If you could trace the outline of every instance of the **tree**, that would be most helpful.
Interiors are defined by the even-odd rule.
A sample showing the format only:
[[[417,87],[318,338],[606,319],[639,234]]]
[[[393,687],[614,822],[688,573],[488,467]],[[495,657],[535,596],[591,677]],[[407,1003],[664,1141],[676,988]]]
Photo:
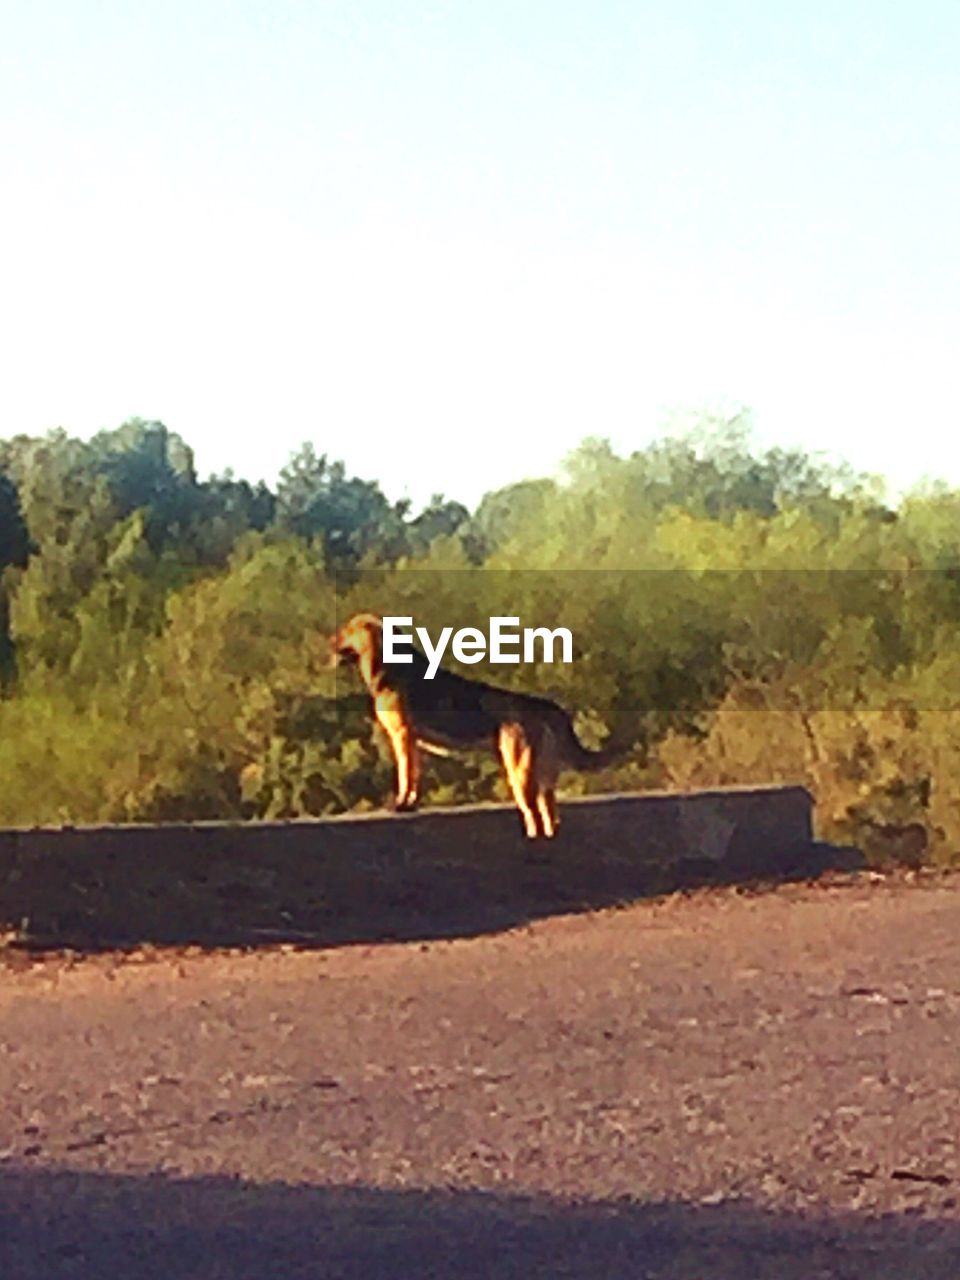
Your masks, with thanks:
[[[407,544],[404,519],[408,508],[406,503],[391,504],[375,482],[347,476],[343,462],[329,462],[326,455],[317,455],[312,445],[306,442],[281,472],[277,492],[277,522],[302,538],[319,538],[323,548],[325,563],[338,570],[355,569],[366,557],[375,556],[382,561],[392,562],[404,554]]]
[[[105,478],[119,518],[123,519],[138,510],[144,513],[146,539],[155,552],[184,539],[197,507],[198,489],[192,452],[178,435],[169,431],[163,423],[136,418],[128,421],[115,431],[101,432],[91,441],[91,460],[95,473]]]
[[[557,484],[551,479],[524,480],[485,494],[473,516],[459,527],[459,534],[469,559],[476,564],[480,564],[491,556],[499,547],[525,528],[531,529],[542,523],[544,515],[557,491]]]
[[[0,570],[10,565],[24,566],[30,550],[30,538],[21,512],[18,492],[15,482],[7,475],[0,471]]]
[[[470,518],[469,510],[461,503],[445,499],[441,493],[433,496],[422,512],[408,523],[408,536],[411,553],[416,556],[425,554],[436,539],[451,537],[466,525]]]
[[[26,563],[30,549],[29,535],[21,513],[16,485],[10,477],[0,471],[0,679],[8,679],[14,671],[14,649],[9,626],[9,597],[8,592],[10,577],[6,570],[11,567],[23,567]]]

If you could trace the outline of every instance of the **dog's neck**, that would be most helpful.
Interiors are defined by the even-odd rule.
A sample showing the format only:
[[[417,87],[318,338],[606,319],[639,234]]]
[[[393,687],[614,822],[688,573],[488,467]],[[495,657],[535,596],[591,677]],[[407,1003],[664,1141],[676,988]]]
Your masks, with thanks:
[[[370,643],[364,650],[357,655],[358,667],[361,676],[368,689],[372,689],[377,681],[382,670],[382,635],[372,627],[369,632]]]

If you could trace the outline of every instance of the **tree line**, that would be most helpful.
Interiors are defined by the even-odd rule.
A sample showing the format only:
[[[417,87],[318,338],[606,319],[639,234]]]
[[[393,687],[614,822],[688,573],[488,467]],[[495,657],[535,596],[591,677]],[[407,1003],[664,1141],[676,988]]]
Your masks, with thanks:
[[[524,480],[487,494],[473,510],[439,494],[418,512],[305,443],[270,488],[226,474],[199,479],[189,445],[159,422],[133,420],[84,442],[62,432],[0,441],[0,825],[293,817],[377,806],[390,791],[390,760],[357,686],[329,668],[326,640],[338,618],[357,608],[414,616],[430,628],[484,624],[494,614],[520,617],[525,625],[567,626],[576,638],[573,664],[470,671],[496,681],[547,693],[571,709],[584,740],[623,747],[622,763],[595,778],[567,777],[567,790],[797,781],[814,790],[823,835],[858,842],[876,859],[948,861],[960,854],[960,720],[954,705],[960,684],[960,492],[933,485],[893,505],[872,479],[796,451],[756,448],[744,417],[720,423],[705,417],[695,428],[622,456],[600,439],[585,440],[556,478]],[[495,760],[470,756],[432,763],[428,797],[437,804],[503,796]]]

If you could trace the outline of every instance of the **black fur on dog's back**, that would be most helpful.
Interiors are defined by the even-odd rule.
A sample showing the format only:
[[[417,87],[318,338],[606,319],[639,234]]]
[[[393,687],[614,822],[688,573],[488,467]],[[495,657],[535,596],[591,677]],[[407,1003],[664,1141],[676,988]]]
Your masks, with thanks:
[[[579,770],[604,768],[618,753],[611,750],[594,751],[584,747],[577,737],[568,713],[554,701],[541,696],[507,689],[439,668],[432,679],[425,679],[428,663],[426,657],[414,648],[411,663],[383,662],[390,682],[402,688],[424,741],[450,748],[495,747],[501,725],[506,721],[512,721],[526,728],[534,724],[546,725],[553,736],[556,748],[564,763]]]

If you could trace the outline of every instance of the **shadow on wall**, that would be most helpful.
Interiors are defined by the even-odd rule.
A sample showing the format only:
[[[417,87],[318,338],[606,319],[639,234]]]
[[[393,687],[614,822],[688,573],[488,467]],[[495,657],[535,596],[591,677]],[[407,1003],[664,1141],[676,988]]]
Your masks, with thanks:
[[[126,1280],[409,1280],[528,1280],[533,1277],[597,1280],[741,1280],[757,1276],[781,1279],[955,1280],[960,1270],[960,1223],[893,1217],[866,1220],[853,1215],[812,1217],[764,1211],[736,1201],[707,1207],[674,1202],[648,1206],[619,1202],[570,1205],[544,1198],[526,1198],[474,1191],[407,1191],[252,1184],[222,1177],[172,1180],[156,1175],[140,1177],[17,1169],[0,1173],[0,1273],[8,1280],[100,1280],[113,1274]]]
[[[286,942],[309,948],[361,942],[467,936],[502,930],[549,915],[602,908],[685,887],[809,876],[832,866],[857,866],[855,852],[816,844],[812,838],[811,798],[801,787],[690,794],[596,797],[565,804],[560,835],[553,841],[526,841],[513,807],[482,806],[409,815],[352,817],[310,823],[152,827],[0,832],[0,920],[21,948],[67,947],[88,950],[154,945],[263,946]]]

